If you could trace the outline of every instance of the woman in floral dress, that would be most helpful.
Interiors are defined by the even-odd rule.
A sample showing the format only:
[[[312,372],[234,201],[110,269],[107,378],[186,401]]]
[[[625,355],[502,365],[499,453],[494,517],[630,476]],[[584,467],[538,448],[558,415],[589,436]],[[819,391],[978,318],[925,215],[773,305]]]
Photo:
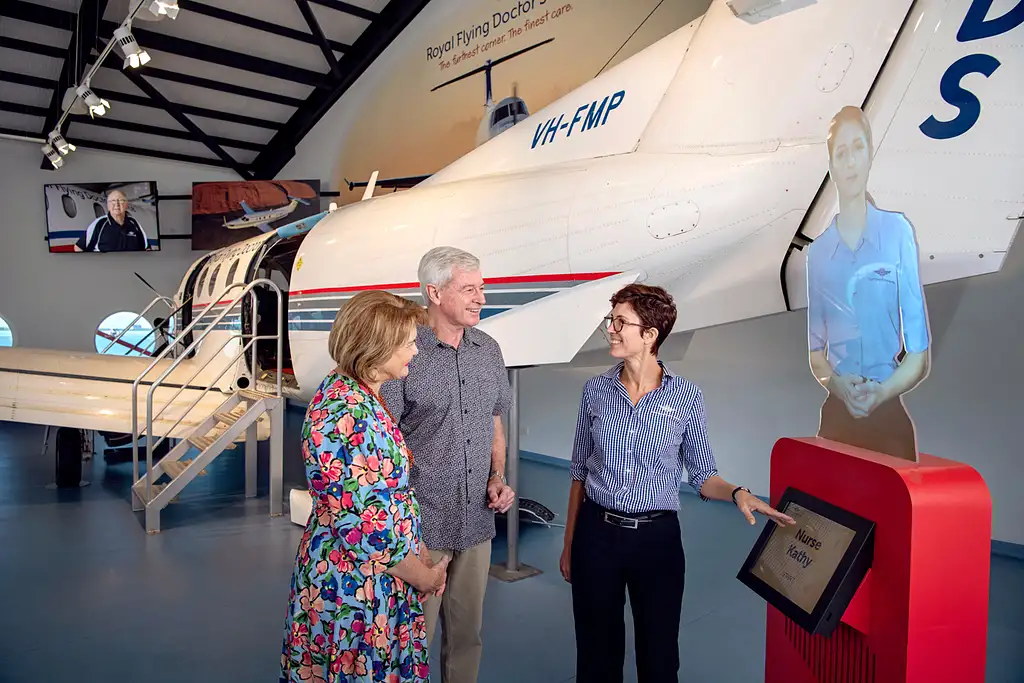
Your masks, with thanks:
[[[324,379],[309,406],[303,428],[302,449],[313,508],[298,549],[283,643],[281,682],[294,683],[386,682],[391,683],[428,681],[428,657],[421,594],[443,591],[447,561],[432,565],[419,540],[419,508],[408,480],[412,457],[393,418],[378,396],[382,382],[403,377],[416,350],[416,324],[423,319],[423,308],[383,291],[359,293],[344,306],[333,324],[328,347],[338,367]]]

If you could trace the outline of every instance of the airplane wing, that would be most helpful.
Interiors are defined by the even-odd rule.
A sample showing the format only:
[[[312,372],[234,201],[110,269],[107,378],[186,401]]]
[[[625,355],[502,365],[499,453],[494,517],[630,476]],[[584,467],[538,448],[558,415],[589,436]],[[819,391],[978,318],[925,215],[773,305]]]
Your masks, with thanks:
[[[377,180],[374,185],[377,187],[399,189],[405,189],[410,188],[429,178],[430,174],[390,178]],[[350,191],[358,187],[366,187],[369,181],[350,181],[346,179],[345,181],[348,186]]]
[[[601,279],[578,285],[484,319],[477,326],[496,340],[502,348],[506,366],[510,368],[540,365],[568,363],[581,349],[611,310],[610,299],[615,292],[627,285],[644,279],[647,275],[639,269],[607,276]],[[559,329],[559,334],[545,334],[544,330]]]
[[[150,358],[114,356],[16,347],[0,349],[0,420],[62,427],[132,433],[131,399],[133,382],[152,362]],[[169,404],[159,419],[154,420],[153,435],[185,438],[200,423],[215,411],[230,396],[216,387],[202,394],[213,378],[205,368],[189,385],[183,385],[196,371],[195,361],[184,361],[168,377],[165,384],[154,392],[154,413]],[[138,394],[138,415],[140,431],[145,431],[147,393],[153,380],[157,379],[174,361],[162,360],[147,376],[147,381],[141,383]]]

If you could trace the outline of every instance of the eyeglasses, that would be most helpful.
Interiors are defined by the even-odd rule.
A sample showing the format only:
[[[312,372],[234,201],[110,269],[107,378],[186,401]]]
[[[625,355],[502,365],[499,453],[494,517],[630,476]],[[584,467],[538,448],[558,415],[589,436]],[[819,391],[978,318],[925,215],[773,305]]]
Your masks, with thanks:
[[[643,329],[647,327],[640,323],[635,323],[627,321],[621,317],[606,316],[603,320],[605,329],[610,325],[613,330],[617,333],[620,333],[624,325],[635,326]]]

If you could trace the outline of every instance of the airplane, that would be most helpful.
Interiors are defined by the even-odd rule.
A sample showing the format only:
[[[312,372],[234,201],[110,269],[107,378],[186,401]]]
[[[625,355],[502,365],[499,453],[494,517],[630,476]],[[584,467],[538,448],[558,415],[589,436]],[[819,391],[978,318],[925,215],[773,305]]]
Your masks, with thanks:
[[[308,201],[298,198],[289,196],[290,202],[286,205],[258,212],[254,211],[244,200],[240,201],[240,205],[245,214],[229,222],[225,217],[224,228],[235,229],[257,227],[263,232],[268,232],[272,230],[271,223],[287,216],[295,210],[300,202],[309,205]]]
[[[474,143],[478,147],[529,116],[528,108],[524,99],[517,96],[517,84],[513,84],[513,94],[494,104],[491,73],[492,68],[553,41],[555,38],[549,38],[494,60],[488,59],[483,65],[451,79],[431,89],[433,92],[479,73],[485,73],[485,85],[484,114],[480,121]],[[374,187],[391,188],[395,191],[412,187],[429,178],[430,174],[387,178],[373,181]],[[357,187],[368,187],[370,183],[366,181],[351,181],[344,179],[350,191]]]
[[[609,309],[609,297],[626,283],[641,281],[668,288],[679,310],[670,341],[694,330],[804,308],[804,247],[823,231],[836,212],[836,197],[829,189],[825,134],[831,117],[846,104],[861,105],[871,122],[876,150],[869,189],[879,207],[903,211],[916,227],[924,285],[997,272],[1024,216],[1024,70],[1024,4],[993,15],[990,0],[819,0],[807,3],[762,0],[747,12],[738,0],[715,0],[703,16],[640,51],[404,192],[368,198],[332,211],[311,230],[291,237],[268,232],[198,258],[186,272],[172,300],[181,307],[175,329],[203,338],[194,354],[179,356],[171,373],[186,393],[208,388],[224,397],[252,388],[273,393],[280,378],[284,396],[305,403],[333,365],[325,343],[339,307],[360,290],[383,289],[419,302],[417,263],[425,251],[439,244],[457,245],[481,258],[489,294],[480,328],[499,341],[508,368],[568,364],[586,352]],[[13,347],[0,350],[0,419],[39,424],[131,432],[131,402],[124,388],[149,360]],[[284,293],[285,346],[280,356],[275,343],[260,341],[257,355],[226,353],[243,347],[242,335],[262,334],[261,324],[224,294],[227,285],[272,281]],[[304,524],[302,492],[292,493],[292,520]],[[277,294],[256,286],[251,295],[264,302]],[[217,408],[208,403],[197,407],[196,422]],[[160,421],[153,433],[174,430]]]

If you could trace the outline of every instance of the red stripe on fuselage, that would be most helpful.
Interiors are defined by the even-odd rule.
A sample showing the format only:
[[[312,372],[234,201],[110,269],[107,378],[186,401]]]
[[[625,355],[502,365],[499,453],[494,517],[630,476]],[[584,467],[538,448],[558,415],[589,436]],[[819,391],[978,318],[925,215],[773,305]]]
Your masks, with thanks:
[[[605,272],[601,273],[551,274],[484,278],[485,284],[530,284],[552,282],[581,281],[592,281],[619,274],[615,272]],[[374,284],[289,291],[289,296],[302,296],[318,294],[357,292],[368,290],[396,290],[419,289],[420,285],[417,281],[412,283]]]

